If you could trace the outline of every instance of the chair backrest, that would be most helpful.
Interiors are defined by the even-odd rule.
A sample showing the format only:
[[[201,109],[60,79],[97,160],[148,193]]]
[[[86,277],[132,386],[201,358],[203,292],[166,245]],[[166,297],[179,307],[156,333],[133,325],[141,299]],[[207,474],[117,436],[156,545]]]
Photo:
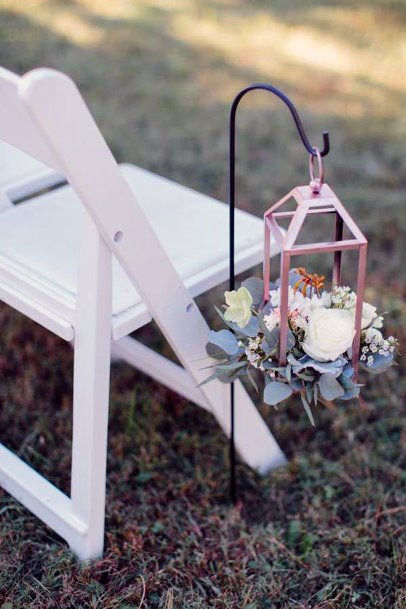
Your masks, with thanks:
[[[152,313],[162,305],[156,303],[162,299],[162,290],[165,290],[165,309],[179,306],[179,298],[187,305],[190,300],[184,286],[122,175],[114,158],[73,81],[66,75],[53,70],[42,68],[31,71],[20,77],[2,68],[0,72],[0,138],[4,140],[64,174],[88,212],[109,248],[116,256],[131,280],[138,288]]]
[[[60,169],[58,162],[53,152],[48,143],[35,124],[27,109],[19,95],[19,86],[22,80],[20,77],[11,72],[0,67],[0,96],[1,102],[0,123],[0,138],[11,144],[49,166],[55,169]]]

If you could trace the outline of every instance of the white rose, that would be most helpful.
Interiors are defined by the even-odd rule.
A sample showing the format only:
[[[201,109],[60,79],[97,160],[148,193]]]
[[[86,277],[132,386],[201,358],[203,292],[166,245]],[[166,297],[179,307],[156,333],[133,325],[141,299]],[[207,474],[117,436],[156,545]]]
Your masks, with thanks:
[[[368,327],[371,323],[377,316],[377,308],[374,306],[364,301],[362,311],[362,315],[361,328],[364,329]],[[353,311],[354,313],[354,317],[355,315],[355,307]]]
[[[354,319],[350,312],[342,309],[329,309],[319,308],[313,311],[305,335],[305,339],[302,345],[304,351],[311,357],[318,361],[323,362],[332,361],[347,351],[347,349],[351,346],[355,332],[354,327]]]
[[[375,320],[372,326],[374,328],[382,328],[383,326],[383,316],[378,316]]]
[[[382,325],[383,317],[377,315],[377,308],[374,306],[366,302],[363,302],[362,314],[361,325],[361,329],[365,329],[372,324],[372,327],[377,328],[382,328],[383,324]],[[355,319],[355,313],[356,309],[355,305],[351,308],[351,312]]]

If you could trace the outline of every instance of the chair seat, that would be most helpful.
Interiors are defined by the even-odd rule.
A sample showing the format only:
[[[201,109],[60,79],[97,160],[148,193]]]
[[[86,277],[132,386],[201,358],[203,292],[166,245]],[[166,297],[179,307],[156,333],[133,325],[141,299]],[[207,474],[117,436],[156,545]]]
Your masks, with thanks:
[[[24,197],[64,181],[64,176],[60,173],[44,165],[29,155],[10,145],[3,141],[0,141],[0,191],[4,192],[11,200],[16,200]]]
[[[70,185],[55,190],[8,209],[0,214],[0,279],[43,307],[45,311],[60,315],[74,326],[78,257],[81,217],[86,212]],[[227,278],[228,272],[228,206],[211,198],[132,165],[120,165],[121,170],[174,266],[193,296],[199,295]],[[112,336],[116,340],[151,320],[146,306],[116,259],[113,259],[113,307]],[[259,262],[262,257],[262,220],[239,210],[236,214],[236,269],[239,273]]]

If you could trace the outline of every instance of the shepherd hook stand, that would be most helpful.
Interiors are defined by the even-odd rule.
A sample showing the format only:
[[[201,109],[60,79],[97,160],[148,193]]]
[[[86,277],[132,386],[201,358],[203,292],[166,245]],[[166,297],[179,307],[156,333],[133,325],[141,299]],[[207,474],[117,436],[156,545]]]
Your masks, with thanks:
[[[235,290],[235,142],[236,114],[239,103],[243,97],[251,91],[260,90],[268,91],[281,99],[289,109],[294,121],[301,140],[308,153],[313,157],[317,156],[316,149],[310,143],[306,135],[298,113],[291,100],[279,89],[271,85],[264,83],[254,83],[243,89],[238,93],[233,102],[230,110],[229,133],[229,273],[229,291]],[[234,504],[237,498],[236,487],[235,433],[234,383],[230,384],[230,442],[229,446],[230,466],[230,492],[231,500]],[[323,149],[320,153],[321,157],[325,156],[329,153],[330,147],[329,136],[328,132],[323,132]]]

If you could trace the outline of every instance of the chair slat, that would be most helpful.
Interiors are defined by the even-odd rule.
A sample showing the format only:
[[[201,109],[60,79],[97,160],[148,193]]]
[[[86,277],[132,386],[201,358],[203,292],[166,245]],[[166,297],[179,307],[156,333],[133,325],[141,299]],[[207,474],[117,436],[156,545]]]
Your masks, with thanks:
[[[20,97],[19,85],[21,81],[20,77],[9,71],[0,67],[0,97],[1,101],[0,124],[0,138],[10,144],[23,151],[55,170],[60,171],[61,165],[52,149],[36,125],[26,108]]]

